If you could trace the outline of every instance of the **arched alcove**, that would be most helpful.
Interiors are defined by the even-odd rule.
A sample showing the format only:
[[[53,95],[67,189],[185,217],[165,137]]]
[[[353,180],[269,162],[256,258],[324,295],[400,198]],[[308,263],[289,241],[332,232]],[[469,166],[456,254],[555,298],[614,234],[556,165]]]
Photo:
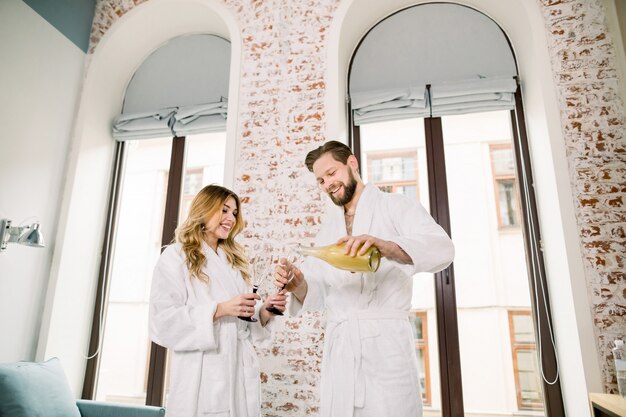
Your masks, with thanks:
[[[58,238],[53,259],[37,354],[38,359],[56,356],[61,358],[75,395],[80,395],[84,373],[101,249],[111,183],[115,145],[111,133],[111,122],[121,111],[126,88],[137,68],[154,51],[169,40],[184,35],[203,33],[213,34],[230,40],[232,44],[230,79],[239,79],[241,41],[239,28],[232,15],[223,3],[215,1],[175,0],[153,0],[138,5],[124,15],[109,28],[89,58],[73,132],[61,209]],[[234,167],[236,117],[227,121],[227,156],[225,182],[231,181]],[[229,87],[232,109],[237,107],[238,83],[232,82]],[[67,344],[66,339],[73,339],[75,343]]]
[[[587,391],[602,391],[600,372],[582,261],[580,257],[571,188],[560,122],[560,117],[548,49],[545,24],[538,5],[534,2],[519,1],[503,2],[495,0],[466,0],[451,2],[474,8],[494,20],[506,33],[516,56],[526,113],[526,124],[535,179],[535,191],[538,201],[539,219],[543,234],[543,241],[557,344],[566,414],[575,414],[578,409],[587,407]],[[327,90],[326,103],[327,126],[326,137],[346,141],[348,137],[347,108],[347,84],[350,59],[362,38],[374,25],[393,13],[410,6],[430,2],[398,0],[372,3],[360,0],[341,2],[328,35],[328,57],[326,79]]]

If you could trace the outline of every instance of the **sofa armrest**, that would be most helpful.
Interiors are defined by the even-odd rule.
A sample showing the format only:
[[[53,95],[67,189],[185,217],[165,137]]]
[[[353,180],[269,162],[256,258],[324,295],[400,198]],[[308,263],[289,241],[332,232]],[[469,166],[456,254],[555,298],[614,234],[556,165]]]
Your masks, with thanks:
[[[82,417],[163,417],[165,414],[165,409],[160,407],[118,404],[86,400],[77,400],[76,402]]]

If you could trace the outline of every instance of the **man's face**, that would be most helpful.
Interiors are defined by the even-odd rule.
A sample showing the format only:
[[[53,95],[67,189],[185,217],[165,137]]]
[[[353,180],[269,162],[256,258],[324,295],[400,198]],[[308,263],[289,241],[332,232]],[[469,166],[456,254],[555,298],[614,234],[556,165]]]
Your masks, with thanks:
[[[352,199],[357,186],[357,182],[351,168],[348,164],[344,164],[334,159],[330,153],[326,153],[319,158],[313,165],[313,172],[319,185],[330,197],[334,204],[341,206],[348,204]]]

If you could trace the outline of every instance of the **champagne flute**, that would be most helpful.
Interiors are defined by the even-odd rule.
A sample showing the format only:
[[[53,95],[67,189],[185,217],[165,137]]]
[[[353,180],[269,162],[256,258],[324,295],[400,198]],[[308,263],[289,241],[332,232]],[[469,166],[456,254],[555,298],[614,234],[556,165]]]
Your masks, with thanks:
[[[296,259],[295,253],[297,250],[297,245],[289,245],[288,248],[287,264],[293,264]],[[282,316],[284,315],[282,311],[278,310],[276,307],[272,306],[265,309],[275,315]],[[293,277],[293,272],[289,271],[288,282],[282,287],[278,289],[277,293],[280,293],[286,286]]]
[[[256,294],[261,284],[267,276],[267,268],[262,266],[265,264],[260,260],[261,256],[260,255],[255,258],[254,263],[252,263],[252,293]],[[241,316],[237,316],[239,319],[250,322],[257,322],[257,319],[253,317]],[[273,262],[273,256],[270,256],[269,264],[271,265]]]

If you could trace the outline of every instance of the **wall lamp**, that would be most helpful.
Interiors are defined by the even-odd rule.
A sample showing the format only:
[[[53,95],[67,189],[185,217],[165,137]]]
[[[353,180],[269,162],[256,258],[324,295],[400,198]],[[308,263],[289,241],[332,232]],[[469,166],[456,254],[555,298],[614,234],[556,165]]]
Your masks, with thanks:
[[[0,252],[6,250],[7,244],[10,243],[17,243],[34,247],[43,247],[45,246],[43,237],[39,228],[39,221],[26,226],[11,226],[11,220],[5,219],[0,219]]]

